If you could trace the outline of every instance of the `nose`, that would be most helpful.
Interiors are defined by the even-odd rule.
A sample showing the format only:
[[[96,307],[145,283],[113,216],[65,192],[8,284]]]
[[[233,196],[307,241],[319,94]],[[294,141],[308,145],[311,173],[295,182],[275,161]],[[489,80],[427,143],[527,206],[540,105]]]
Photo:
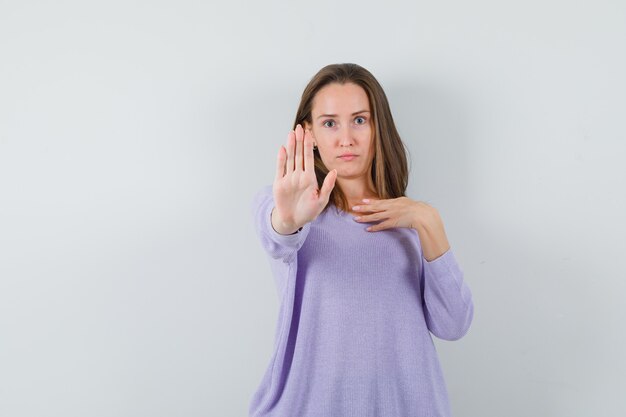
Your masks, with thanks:
[[[343,147],[346,146],[352,146],[354,142],[350,126],[344,126],[340,128],[338,132],[339,136],[339,145]]]

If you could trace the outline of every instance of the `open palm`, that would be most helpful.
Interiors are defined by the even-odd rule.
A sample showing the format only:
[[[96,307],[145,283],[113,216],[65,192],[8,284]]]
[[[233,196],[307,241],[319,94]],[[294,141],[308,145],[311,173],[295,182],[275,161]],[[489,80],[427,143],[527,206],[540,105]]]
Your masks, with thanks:
[[[331,171],[325,178],[321,188],[318,188],[314,167],[313,142],[309,131],[305,131],[299,123],[295,129],[289,132],[286,149],[281,145],[277,158],[276,173],[273,185],[273,192],[276,212],[279,220],[285,229],[296,229],[313,220],[319,215],[328,202],[331,192],[334,187],[337,175],[336,170]]]

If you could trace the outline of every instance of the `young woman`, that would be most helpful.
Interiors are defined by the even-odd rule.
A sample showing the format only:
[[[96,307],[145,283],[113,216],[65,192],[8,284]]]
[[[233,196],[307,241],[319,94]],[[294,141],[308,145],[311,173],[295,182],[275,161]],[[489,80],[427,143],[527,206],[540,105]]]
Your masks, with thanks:
[[[443,340],[458,340],[467,333],[473,318],[472,295],[446,237],[442,220],[437,210],[426,203],[405,197],[408,178],[406,151],[395,126],[385,93],[372,74],[356,64],[337,64],[324,67],[312,78],[303,93],[292,131],[288,135],[286,148],[281,146],[278,152],[274,182],[262,188],[253,198],[251,207],[257,234],[270,261],[280,302],[273,355],[260,384],[249,404],[249,416],[302,417],[384,417],[451,416],[447,389],[431,334]]]

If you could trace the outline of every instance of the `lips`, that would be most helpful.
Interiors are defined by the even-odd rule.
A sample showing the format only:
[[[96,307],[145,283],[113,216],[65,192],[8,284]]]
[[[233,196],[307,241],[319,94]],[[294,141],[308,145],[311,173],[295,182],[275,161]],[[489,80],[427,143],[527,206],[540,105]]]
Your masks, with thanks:
[[[357,156],[357,155],[349,153],[344,153],[346,154],[343,154],[339,156],[340,158],[349,157],[353,157]]]
[[[356,158],[357,156],[358,155],[350,154],[345,154],[338,157],[344,161],[350,161]]]

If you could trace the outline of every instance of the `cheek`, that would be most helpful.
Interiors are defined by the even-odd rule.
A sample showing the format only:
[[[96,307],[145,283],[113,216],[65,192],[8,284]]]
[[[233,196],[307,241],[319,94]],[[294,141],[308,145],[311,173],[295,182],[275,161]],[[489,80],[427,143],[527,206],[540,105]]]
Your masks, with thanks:
[[[372,133],[368,130],[364,130],[363,132],[360,132],[359,138],[362,144],[367,144],[368,148],[371,148],[373,145],[373,137]]]
[[[322,161],[327,167],[332,165],[336,162],[334,153],[336,152],[323,144],[322,145],[320,149],[320,144],[318,144],[318,153]]]
[[[369,142],[373,136],[371,131],[368,129],[364,129],[361,135],[362,139]]]
[[[314,131],[313,135],[314,141],[317,146],[318,150],[320,154],[331,147],[333,142],[331,137],[326,133],[322,132],[323,133],[317,133],[317,135]]]

